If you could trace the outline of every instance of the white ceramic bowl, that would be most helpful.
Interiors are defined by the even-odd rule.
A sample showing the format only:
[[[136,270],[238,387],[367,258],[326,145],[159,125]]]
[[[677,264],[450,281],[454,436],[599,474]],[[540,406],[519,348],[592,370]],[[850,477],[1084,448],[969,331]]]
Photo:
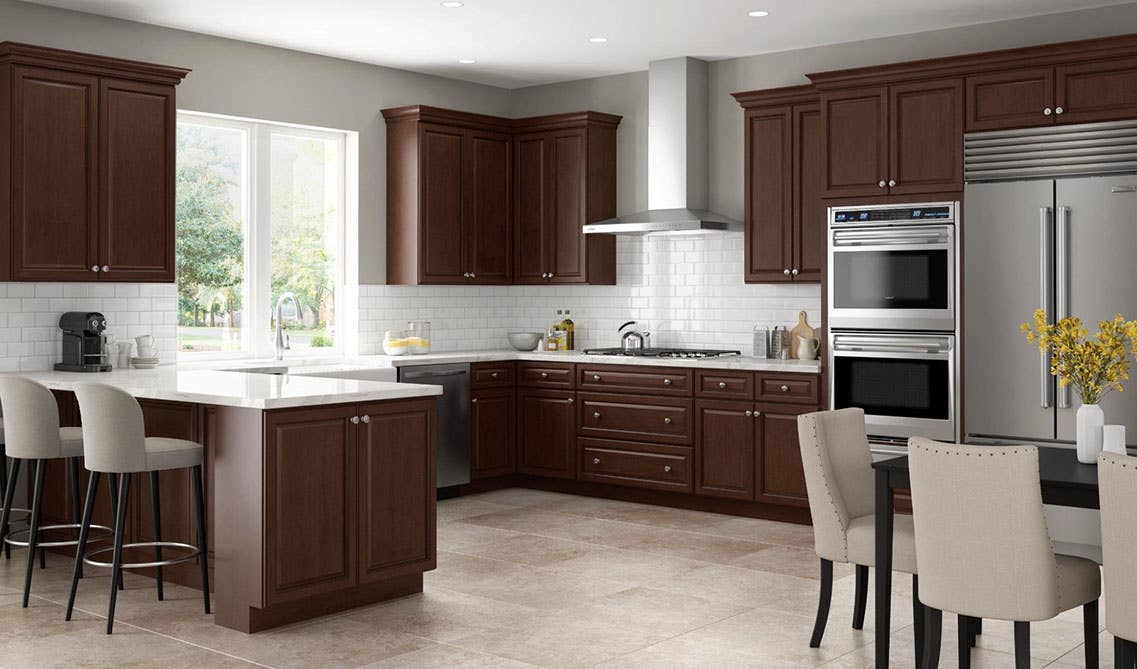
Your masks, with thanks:
[[[515,350],[525,352],[535,350],[538,346],[543,333],[536,332],[514,332],[508,334],[507,337],[510,344]]]

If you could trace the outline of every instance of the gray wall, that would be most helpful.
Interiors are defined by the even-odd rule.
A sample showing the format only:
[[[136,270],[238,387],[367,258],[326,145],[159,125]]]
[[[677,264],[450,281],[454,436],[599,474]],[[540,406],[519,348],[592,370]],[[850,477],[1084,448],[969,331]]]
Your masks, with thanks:
[[[204,35],[6,0],[0,0],[0,41],[9,40],[189,68],[193,70],[178,88],[178,105],[180,109],[355,131],[359,132],[359,210],[360,284],[385,282],[385,130],[379,109],[417,103],[459,108],[487,114],[509,114],[511,94],[507,90]]]
[[[710,205],[714,211],[741,219],[743,215],[742,168],[743,155],[742,110],[729,93],[807,83],[805,73],[840,69],[1137,32],[1137,3],[888,38],[711,62],[709,78],[710,110]],[[517,89],[513,93],[513,111],[518,114],[585,108],[625,115],[619,131],[618,212],[626,213],[647,207],[647,72]]]

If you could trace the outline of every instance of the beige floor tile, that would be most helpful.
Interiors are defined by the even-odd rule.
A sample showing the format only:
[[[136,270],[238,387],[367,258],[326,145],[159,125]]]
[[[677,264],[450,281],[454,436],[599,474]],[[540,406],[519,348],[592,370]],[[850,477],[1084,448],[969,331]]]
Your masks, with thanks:
[[[534,507],[545,506],[580,499],[578,496],[548,491],[522,488],[509,488],[471,496],[469,499],[514,507]]]
[[[779,522],[761,519],[737,517],[718,516],[721,520],[714,521],[697,531],[703,533],[752,540],[764,543],[813,549],[814,545],[813,531],[811,526]]]
[[[463,522],[440,523],[437,528],[437,546],[442,550],[461,552],[464,549],[493,543],[502,539],[513,537],[522,536],[522,533]]]
[[[499,511],[465,518],[461,522],[513,531],[540,534],[543,530],[553,527],[575,523],[579,520],[571,515],[531,508],[516,508],[504,511]]]
[[[601,578],[614,580],[625,583],[630,587],[645,585],[651,587],[656,587],[706,564],[695,560],[623,549],[609,548],[601,552],[582,556],[557,563],[556,570],[561,573],[593,578]]]
[[[747,607],[763,606],[768,603],[792,596],[803,601],[812,596],[814,604],[796,608],[799,613],[803,611],[813,614],[819,583],[812,579],[805,579],[734,567],[713,564],[699,567],[661,582],[653,587],[670,591],[696,595],[700,597]]]
[[[613,547],[625,547],[639,542],[656,540],[666,536],[675,530],[644,525],[587,517],[575,516],[571,521],[553,524],[531,530],[535,534]]]
[[[696,596],[645,587],[639,587],[618,592],[595,600],[587,604],[566,610],[565,616],[580,620],[597,621],[609,621],[613,624],[643,628],[669,636],[675,636],[748,611],[747,607],[705,599]]]
[[[611,550],[604,547],[592,544],[529,534],[521,534],[477,546],[466,547],[463,552],[474,555],[532,566],[548,566],[563,561],[590,555],[602,554]]]
[[[439,501],[437,505],[437,517],[439,525],[468,517],[512,509],[516,506],[481,499],[479,495],[469,497],[462,497]]]
[[[820,579],[819,559],[813,549],[778,545],[773,545],[731,560],[729,565],[805,578]],[[834,578],[842,578],[854,574],[854,565],[838,563],[834,565]]]
[[[1047,666],[1057,669],[1082,668],[1086,667],[1084,645],[1079,645],[1060,657],[1053,663]],[[1114,654],[1113,649],[1114,639],[1113,635],[1106,632],[1101,632],[1098,637],[1099,655],[1099,666],[1104,667],[1112,667],[1114,663]]]
[[[720,564],[729,564],[746,555],[769,548],[772,546],[752,541],[679,531],[663,532],[649,539],[635,542],[624,546],[629,549],[693,559]]]
[[[381,661],[365,665],[360,669],[421,669],[425,667],[445,667],[449,669],[521,669],[530,668],[534,666],[529,664],[493,655],[442,644],[436,644],[425,648],[395,656]]]
[[[536,609],[436,587],[427,587],[423,593],[386,603],[360,609],[347,613],[344,617],[379,629],[392,630],[427,638],[440,642],[448,642],[475,634],[514,626],[527,620],[537,613]]]

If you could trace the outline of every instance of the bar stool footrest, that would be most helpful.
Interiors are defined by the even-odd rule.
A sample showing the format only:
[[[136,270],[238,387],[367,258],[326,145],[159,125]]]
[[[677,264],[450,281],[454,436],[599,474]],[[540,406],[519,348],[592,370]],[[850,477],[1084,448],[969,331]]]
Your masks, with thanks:
[[[16,539],[15,535],[30,536],[30,527],[10,532],[4,539],[5,543],[17,547],[27,547],[30,543],[25,539]],[[72,540],[50,541],[37,541],[36,545],[37,549],[42,548],[69,547],[78,546],[78,538]],[[88,543],[112,538],[114,534],[114,529],[104,526],[92,524],[88,527],[92,530],[100,530],[102,534],[88,537]],[[75,523],[47,525],[38,527],[40,536],[45,532],[51,530],[73,529],[77,530],[81,529],[81,524]]]
[[[174,542],[137,542],[122,545],[123,550],[135,548],[165,548],[189,551],[186,555],[173,558],[147,562],[123,563],[119,566],[123,569],[135,569],[171,566],[191,561],[198,557],[202,553],[198,547],[184,543]],[[84,556],[84,563],[95,567],[112,568],[113,564],[92,559],[92,556],[114,551],[114,547],[110,546],[90,551]]]

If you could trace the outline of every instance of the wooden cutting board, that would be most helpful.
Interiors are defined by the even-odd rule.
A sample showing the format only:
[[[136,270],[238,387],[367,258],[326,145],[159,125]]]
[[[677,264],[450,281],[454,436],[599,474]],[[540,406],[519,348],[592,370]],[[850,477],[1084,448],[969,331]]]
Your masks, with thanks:
[[[815,330],[807,324],[807,314],[804,310],[799,313],[799,319],[798,324],[793,327],[790,332],[790,359],[798,359],[797,345],[799,337],[810,338],[815,337]]]

